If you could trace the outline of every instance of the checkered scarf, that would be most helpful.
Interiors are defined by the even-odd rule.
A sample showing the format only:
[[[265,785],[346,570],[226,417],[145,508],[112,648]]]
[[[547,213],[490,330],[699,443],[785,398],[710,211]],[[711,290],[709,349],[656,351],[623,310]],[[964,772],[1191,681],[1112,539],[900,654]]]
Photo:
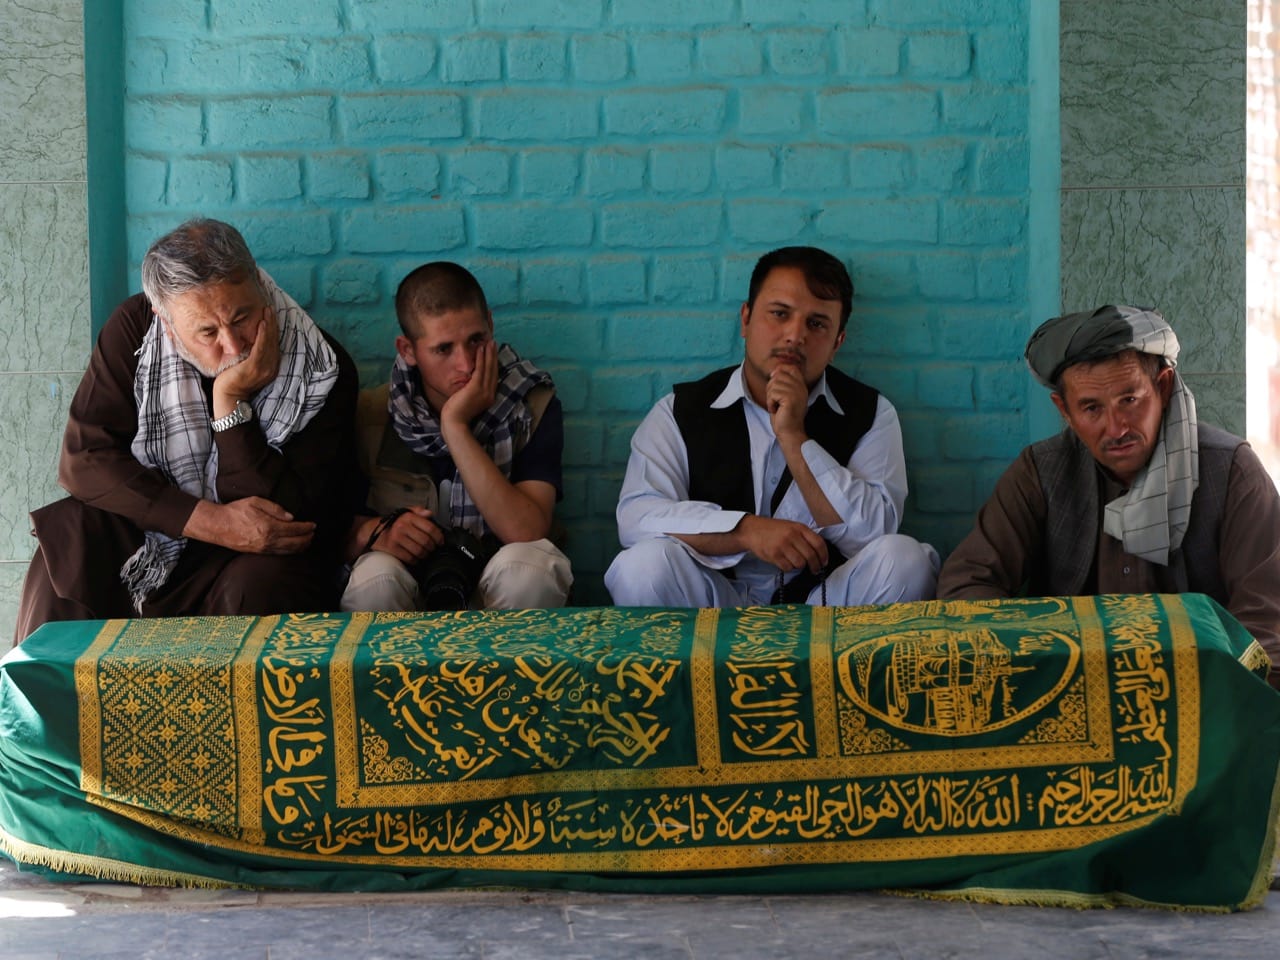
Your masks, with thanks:
[[[525,399],[530,390],[537,386],[552,383],[550,375],[519,357],[509,345],[502,344],[498,352],[499,373],[495,402],[472,422],[472,432],[505,477],[509,477],[514,456],[527,442],[532,431],[532,413]],[[448,448],[441,434],[439,420],[426,401],[416,369],[397,356],[391,372],[388,403],[389,414],[397,435],[414,453],[431,458],[449,456]],[[455,470],[451,486],[449,510],[451,523],[481,537],[488,528]]]
[[[133,384],[139,425],[130,450],[143,466],[160,470],[172,484],[191,495],[217,502],[218,449],[214,442],[202,374],[179,354],[160,317],[155,315],[137,353],[139,360]],[[250,400],[269,445],[277,451],[309,422],[323,406],[339,375],[336,355],[308,314],[260,268],[259,281],[265,297],[275,310],[280,338],[280,367],[276,378]],[[145,599],[168,579],[184,547],[186,538],[171,538],[157,531],[147,531],[143,546],[122,566],[121,577],[140,613]]]
[[[1173,369],[1173,388],[1153,454],[1125,494],[1106,504],[1103,523],[1104,532],[1123,543],[1126,552],[1167,567],[1171,553],[1179,548],[1190,520],[1191,500],[1199,483],[1198,428],[1194,397],[1175,368],[1180,348],[1177,337],[1162,315],[1155,310],[1125,306],[1105,306],[1096,311],[1073,314],[1048,321],[1034,333],[1025,353],[1029,366],[1040,381],[1051,387],[1063,369],[1076,362],[1102,359],[1128,349],[1163,357]]]

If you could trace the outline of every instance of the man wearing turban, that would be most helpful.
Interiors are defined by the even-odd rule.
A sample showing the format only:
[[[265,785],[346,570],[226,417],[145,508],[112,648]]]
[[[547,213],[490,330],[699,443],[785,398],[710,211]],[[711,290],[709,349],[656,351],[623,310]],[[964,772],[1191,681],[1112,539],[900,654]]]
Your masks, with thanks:
[[[1280,688],[1280,495],[1258,458],[1243,439],[1197,421],[1194,397],[1177,371],[1178,339],[1162,315],[1153,309],[1110,305],[1049,320],[1033,333],[1025,358],[1034,376],[1047,388],[1067,427],[1060,434],[1027,447],[1001,477],[992,496],[979,511],[974,528],[947,559],[939,576],[938,594],[941,599],[1186,592],[1205,593],[1226,607],[1264,647],[1272,662],[1270,681]]]

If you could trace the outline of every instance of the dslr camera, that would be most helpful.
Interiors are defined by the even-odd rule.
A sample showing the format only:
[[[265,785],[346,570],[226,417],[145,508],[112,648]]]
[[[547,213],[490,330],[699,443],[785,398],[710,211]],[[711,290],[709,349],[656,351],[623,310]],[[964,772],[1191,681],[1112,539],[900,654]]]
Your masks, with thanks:
[[[467,609],[485,566],[496,550],[496,543],[490,543],[491,537],[479,538],[461,527],[442,528],[445,541],[415,567],[414,573],[417,580],[423,609],[429,611]]]

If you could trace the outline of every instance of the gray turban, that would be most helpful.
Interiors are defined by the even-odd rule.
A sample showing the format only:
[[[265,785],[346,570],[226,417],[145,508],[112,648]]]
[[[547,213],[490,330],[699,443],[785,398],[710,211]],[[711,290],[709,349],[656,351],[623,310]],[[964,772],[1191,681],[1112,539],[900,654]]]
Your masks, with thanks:
[[[1045,322],[1031,336],[1024,354],[1031,371],[1042,384],[1055,389],[1062,372],[1072,364],[1102,360],[1130,349],[1162,357],[1173,370],[1174,385],[1153,454],[1126,494],[1106,504],[1103,531],[1123,542],[1125,551],[1166,566],[1172,552],[1180,546],[1189,521],[1192,496],[1198,485],[1198,438],[1195,400],[1175,368],[1180,347],[1176,335],[1160,313],[1150,308],[1108,305],[1098,309],[1065,315]]]

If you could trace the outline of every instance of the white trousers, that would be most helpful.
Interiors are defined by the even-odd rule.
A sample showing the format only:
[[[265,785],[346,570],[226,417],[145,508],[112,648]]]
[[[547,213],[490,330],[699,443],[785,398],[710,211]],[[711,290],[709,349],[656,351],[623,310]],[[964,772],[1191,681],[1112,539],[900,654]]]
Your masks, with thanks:
[[[573,580],[569,559],[548,538],[536,541],[507,544],[500,548],[485,566],[471,605],[481,609],[520,609],[558,607],[565,604]],[[342,611],[408,611],[421,609],[417,582],[411,571],[401,562],[385,552],[369,551],[356,560],[341,600]]]
[[[675,539],[664,537],[644,540],[618,554],[605,574],[605,584],[615,604],[622,606],[725,607],[767,604],[771,596],[753,596],[747,586],[701,564]],[[895,603],[934,598],[940,561],[935,548],[904,535],[892,534],[878,538],[831,572],[825,583],[826,605],[838,606]],[[822,584],[811,590],[806,603],[819,606],[823,601]]]

